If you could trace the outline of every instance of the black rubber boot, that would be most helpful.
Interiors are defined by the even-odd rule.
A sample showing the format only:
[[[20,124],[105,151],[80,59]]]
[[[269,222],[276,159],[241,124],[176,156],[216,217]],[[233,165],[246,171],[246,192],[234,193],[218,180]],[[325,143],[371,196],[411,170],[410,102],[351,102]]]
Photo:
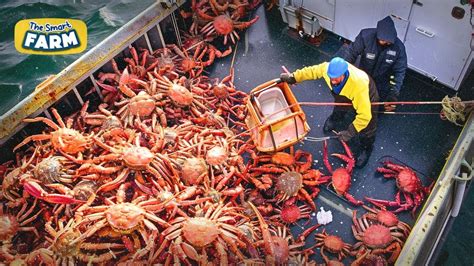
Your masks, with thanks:
[[[373,146],[375,141],[375,137],[371,137],[369,138],[361,138],[360,141],[361,146],[361,150],[357,157],[356,166],[356,168],[363,168],[367,163],[370,157],[373,150]]]
[[[367,163],[371,155],[373,149],[372,147],[370,148],[364,148],[359,154],[356,161],[356,168],[363,168]]]

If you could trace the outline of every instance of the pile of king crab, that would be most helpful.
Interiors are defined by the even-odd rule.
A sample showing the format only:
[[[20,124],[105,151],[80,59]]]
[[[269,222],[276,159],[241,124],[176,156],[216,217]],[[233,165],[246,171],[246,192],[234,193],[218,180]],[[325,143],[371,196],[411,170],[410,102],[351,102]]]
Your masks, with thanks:
[[[336,264],[351,256],[355,265],[371,263],[386,264],[395,261],[410,231],[410,226],[399,220],[394,213],[410,210],[414,213],[431,189],[422,185],[415,172],[407,167],[386,161],[378,170],[387,178],[395,178],[399,191],[393,201],[366,198],[375,207],[368,207],[350,194],[351,177],[354,159],[348,146],[342,141],[345,153],[332,155],[346,162],[346,166],[334,170],[330,163],[326,143],[324,147],[325,172],[315,169],[311,153],[301,150],[265,154],[257,152],[244,126],[246,93],[235,88],[233,71],[222,79],[206,77],[203,70],[217,58],[229,55],[233,44],[239,37],[237,32],[251,26],[259,17],[246,20],[247,12],[255,8],[258,2],[237,0],[192,1],[189,11],[183,10],[182,15],[189,20],[190,30],[184,35],[183,46],[169,45],[152,52],[131,47],[126,66],[121,69],[112,60],[113,72],[99,74],[97,83],[101,90],[103,102],[95,107],[86,102],[79,112],[63,118],[57,110],[51,108],[53,119],[42,117],[24,119],[29,123],[42,123],[47,128],[43,133],[27,137],[13,149],[17,158],[0,166],[2,185],[0,216],[0,260],[9,263],[45,264],[115,264],[119,263],[216,265],[239,264],[271,265],[280,264],[306,265],[315,264],[313,253],[321,254],[320,260],[327,264]],[[316,209],[315,200],[323,184],[355,206],[363,205],[367,212],[360,217],[354,211],[352,231],[357,243],[352,246],[319,225],[312,226],[296,237],[291,234],[290,227],[302,219],[308,219]],[[307,245],[306,240],[316,229],[314,246]],[[215,42],[221,42],[218,47],[229,47],[222,51],[216,48]]]

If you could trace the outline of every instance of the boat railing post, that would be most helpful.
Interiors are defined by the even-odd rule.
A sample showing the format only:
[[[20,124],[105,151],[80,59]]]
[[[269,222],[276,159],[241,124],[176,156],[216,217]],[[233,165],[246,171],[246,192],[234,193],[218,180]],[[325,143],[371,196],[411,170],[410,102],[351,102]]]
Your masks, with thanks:
[[[465,191],[467,182],[471,180],[474,174],[473,167],[471,164],[470,166],[464,158],[460,166],[465,166],[468,170],[468,172],[461,172],[461,176],[456,175],[453,177],[455,181],[454,193],[454,197],[451,215],[452,217],[456,217],[459,213],[462,203],[464,196]]]

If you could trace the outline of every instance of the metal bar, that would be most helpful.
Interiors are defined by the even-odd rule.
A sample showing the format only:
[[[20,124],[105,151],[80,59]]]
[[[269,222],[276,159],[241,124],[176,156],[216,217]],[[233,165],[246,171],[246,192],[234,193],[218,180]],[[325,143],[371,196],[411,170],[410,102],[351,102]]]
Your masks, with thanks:
[[[49,111],[48,110],[44,110],[44,112],[43,112],[48,119],[52,120],[52,117]]]
[[[45,85],[43,89],[35,91],[9,111],[0,117],[0,144],[5,142],[13,132],[17,132],[22,125],[21,121],[25,118],[31,115],[47,108],[67,93],[74,87],[95,71],[101,67],[125,48],[177,9],[181,5],[186,1],[182,0],[176,0],[177,4],[165,10],[157,0],[148,8],[139,15],[118,30],[66,68],[53,78],[50,84]]]
[[[95,77],[92,75],[89,76],[89,77],[91,80],[96,91],[99,96],[100,99],[103,100],[103,96],[98,85],[97,84]]]
[[[75,88],[74,86],[73,91],[74,93],[81,105],[85,104],[84,103],[83,99],[82,98],[77,90],[76,86]]]
[[[147,31],[144,35],[146,43],[151,54],[153,51],[150,40],[148,36],[148,32]]]
[[[171,16],[171,21],[172,19],[173,26],[177,40],[179,48],[180,47],[182,47],[182,43],[181,38],[179,31],[179,28],[177,22],[176,17],[173,11],[170,16]]]
[[[272,125],[270,125],[269,129],[268,129],[270,133],[271,138],[274,149],[274,152],[278,150],[277,149],[276,143],[274,138]]]
[[[160,25],[158,24],[157,23],[156,28],[157,28],[161,43],[162,43],[162,47],[163,49],[166,45],[166,43],[163,36]]]
[[[295,138],[298,139],[299,135],[298,124],[296,120],[296,116],[293,117],[293,118],[295,126],[295,131],[296,135],[295,133]]]

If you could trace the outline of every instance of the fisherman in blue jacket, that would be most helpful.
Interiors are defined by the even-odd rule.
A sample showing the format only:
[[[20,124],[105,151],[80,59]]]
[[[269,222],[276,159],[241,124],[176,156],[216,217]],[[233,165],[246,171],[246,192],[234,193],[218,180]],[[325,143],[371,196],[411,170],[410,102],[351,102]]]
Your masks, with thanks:
[[[343,58],[350,63],[354,64],[360,54],[361,57],[359,67],[372,77],[375,82],[381,101],[389,102],[398,100],[398,96],[403,83],[407,66],[407,58],[404,45],[397,35],[393,20],[388,16],[377,22],[377,28],[372,28],[362,29],[356,38],[354,42],[347,47],[342,47],[338,52],[338,56]],[[387,105],[385,107],[385,111],[391,111],[395,110],[395,105]]]

